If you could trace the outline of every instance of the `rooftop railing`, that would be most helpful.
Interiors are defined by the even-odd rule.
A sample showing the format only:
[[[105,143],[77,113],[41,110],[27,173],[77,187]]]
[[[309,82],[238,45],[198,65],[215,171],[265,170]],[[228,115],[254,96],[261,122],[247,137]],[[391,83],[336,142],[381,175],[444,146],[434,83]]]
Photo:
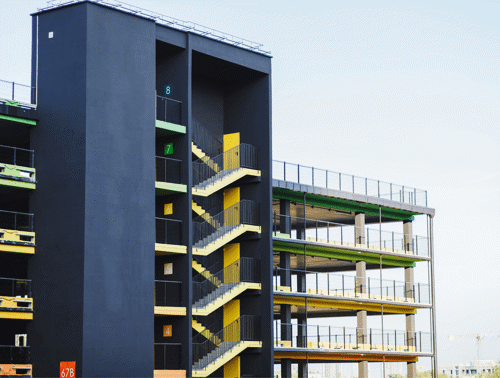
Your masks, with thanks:
[[[341,297],[403,302],[409,303],[430,304],[430,293],[428,284],[382,279],[368,277],[364,279],[354,276],[341,274],[317,272],[292,269],[283,269],[278,267],[274,267],[274,285],[275,289],[279,290],[284,286],[287,281],[286,276],[290,277],[289,287],[291,292],[303,292],[308,294]],[[305,277],[305,287],[300,288],[299,281],[301,277]],[[363,281],[365,281],[365,287],[363,287]]]
[[[281,238],[286,238],[353,247],[374,249],[382,251],[429,257],[429,253],[428,238],[414,235],[411,239],[407,234],[388,231],[383,231],[371,228],[365,228],[365,238],[356,237],[356,226],[305,218],[289,216],[273,213],[273,236]],[[280,233],[281,223],[289,223],[290,233]]]
[[[22,106],[32,107],[36,107],[35,94],[36,96],[36,88],[31,86],[26,85],[8,81],[0,80],[0,103],[5,102],[13,103],[18,104]]]
[[[183,21],[135,6],[120,1],[108,0],[92,0],[93,2],[111,7],[118,10],[152,19],[156,22],[163,25],[183,31],[186,31],[206,37],[238,47],[270,56],[270,52],[262,50],[263,44],[258,43],[210,28],[188,21]],[[49,0],[46,7],[37,9],[40,11],[44,11],[67,5],[85,1],[83,0]]]
[[[175,124],[180,125],[182,124],[182,102],[174,99],[160,96],[156,95],[156,120]]]
[[[32,298],[31,289],[31,280],[23,279],[0,278],[0,296],[19,297],[25,297]]]
[[[14,147],[0,145],[0,163],[20,166],[32,168],[34,167],[34,151],[32,150],[25,149]]]
[[[402,352],[413,353],[432,353],[430,333],[422,332],[413,332],[393,330],[367,329],[365,334],[362,328],[356,328],[310,325],[290,324],[275,322],[275,347],[340,350],[365,351],[371,350],[376,351]]]
[[[282,161],[273,160],[273,179],[281,180],[300,184],[352,193],[394,201],[412,205],[427,207],[427,191],[377,180],[352,175],[296,164],[289,163]]]
[[[6,211],[0,210],[0,228],[3,229],[22,231],[33,232],[33,214],[29,214],[16,212]]]

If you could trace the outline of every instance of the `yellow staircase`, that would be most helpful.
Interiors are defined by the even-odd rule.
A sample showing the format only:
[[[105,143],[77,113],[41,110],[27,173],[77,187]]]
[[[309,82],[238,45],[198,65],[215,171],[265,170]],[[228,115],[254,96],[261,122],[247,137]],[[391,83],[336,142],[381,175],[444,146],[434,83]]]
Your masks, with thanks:
[[[198,205],[193,199],[192,202],[192,210],[197,214],[203,219],[213,226],[215,228],[219,228],[220,224],[217,220],[213,219],[211,220],[212,216],[200,205]]]
[[[221,342],[222,342],[218,336],[217,336],[202,324],[196,320],[192,318],[192,328],[207,339],[209,339],[213,338],[214,341],[216,346],[219,346]]]
[[[193,247],[192,251],[193,255],[207,256],[218,249],[229,243],[236,238],[246,232],[252,232],[261,233],[261,227],[252,225],[240,224],[226,233],[209,244],[203,247]]]
[[[224,188],[242,178],[246,176],[254,176],[256,177],[261,176],[261,171],[253,169],[245,168],[239,168],[233,169],[221,172],[227,172],[218,179],[214,181],[207,180],[197,185],[192,188],[192,194],[199,196],[206,197]]]
[[[192,267],[193,269],[215,285],[216,287],[220,287],[222,283],[222,282],[200,263],[194,259],[192,261]]]

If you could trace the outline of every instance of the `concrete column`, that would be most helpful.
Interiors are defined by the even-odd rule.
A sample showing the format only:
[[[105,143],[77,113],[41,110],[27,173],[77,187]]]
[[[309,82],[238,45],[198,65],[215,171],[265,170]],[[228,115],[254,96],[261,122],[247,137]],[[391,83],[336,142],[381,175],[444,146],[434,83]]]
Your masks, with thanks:
[[[408,300],[415,299],[414,271],[414,267],[407,267],[405,270],[405,286],[406,296]],[[410,347],[416,347],[415,320],[415,314],[411,314],[406,316],[406,326],[408,345]],[[405,251],[411,255],[413,252],[413,242],[412,221],[403,221],[403,229],[405,244]],[[417,374],[416,366],[416,362],[409,362],[407,365],[407,378],[416,378]]]
[[[369,342],[367,328],[367,311],[357,311],[357,340],[359,344],[366,344]],[[358,261],[356,264],[356,292],[363,294],[367,293],[366,262],[364,261]],[[355,213],[355,244],[365,244],[365,213]],[[358,363],[358,377],[363,378],[368,378],[368,361],[362,361]]]

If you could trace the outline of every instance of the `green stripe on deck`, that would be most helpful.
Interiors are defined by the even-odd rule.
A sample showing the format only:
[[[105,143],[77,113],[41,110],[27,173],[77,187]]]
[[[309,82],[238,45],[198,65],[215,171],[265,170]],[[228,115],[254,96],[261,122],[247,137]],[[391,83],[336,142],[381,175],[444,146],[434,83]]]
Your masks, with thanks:
[[[156,120],[156,121],[155,125],[161,135],[187,134],[186,133],[186,126],[184,126],[172,123]]]
[[[22,123],[30,125],[36,125],[36,121],[34,120],[32,120],[10,116],[0,114],[0,119],[2,119],[15,122]]]

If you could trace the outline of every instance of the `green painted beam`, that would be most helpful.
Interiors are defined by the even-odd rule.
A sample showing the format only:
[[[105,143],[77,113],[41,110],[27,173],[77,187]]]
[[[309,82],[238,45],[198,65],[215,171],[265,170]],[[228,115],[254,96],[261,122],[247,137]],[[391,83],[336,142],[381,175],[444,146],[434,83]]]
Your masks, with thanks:
[[[155,182],[155,194],[158,195],[178,194],[179,193],[187,193],[187,186],[183,184],[168,183],[160,182],[156,181],[158,182]]]
[[[156,127],[161,135],[186,134],[186,126],[184,126],[172,123],[156,120],[156,124],[155,122]]]
[[[36,125],[36,121],[12,116],[4,115],[0,114],[0,119],[2,119],[15,122],[22,123],[30,125]]]
[[[354,212],[362,212],[366,214],[379,216],[379,206],[374,204],[364,203],[354,201],[317,195],[315,194],[305,193],[306,199],[306,204]],[[382,217],[386,218],[390,218],[398,220],[413,220],[415,215],[419,215],[417,213],[404,210],[391,208],[382,206]],[[300,203],[304,202],[304,193],[281,188],[273,188],[273,198],[280,199],[284,199]]]
[[[4,179],[0,179],[0,185],[7,186],[16,187],[24,189],[28,189],[32,190],[36,189],[36,184],[27,182],[19,181]]]
[[[307,245],[307,255],[341,260],[354,261],[364,261],[368,263],[379,264],[380,262],[380,255],[375,253],[349,251],[333,247],[326,247],[311,245]],[[282,241],[273,240],[273,251],[286,252],[300,255],[304,255],[304,246],[297,243],[289,243]],[[400,267],[413,267],[416,265],[414,260],[403,257],[397,257],[382,255],[382,262],[384,265],[388,265]]]

